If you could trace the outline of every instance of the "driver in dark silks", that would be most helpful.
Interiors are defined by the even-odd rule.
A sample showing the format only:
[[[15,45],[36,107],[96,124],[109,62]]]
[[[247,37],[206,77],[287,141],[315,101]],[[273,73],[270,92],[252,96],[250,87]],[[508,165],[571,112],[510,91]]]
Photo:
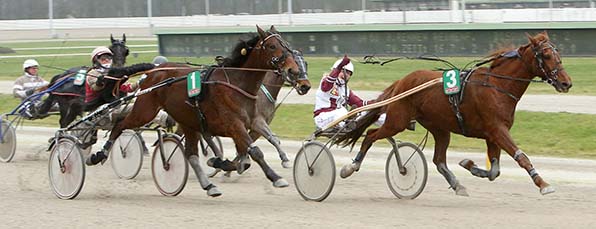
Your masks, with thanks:
[[[105,90],[112,90],[112,88],[106,88],[106,83],[103,74],[107,75],[109,70],[111,73],[112,53],[107,47],[97,47],[92,54],[93,68],[88,73],[86,84],[85,111],[92,111],[104,104],[110,103],[116,99],[109,93],[104,93]],[[110,114],[107,119],[101,120],[96,125],[104,129],[111,128],[111,124],[118,120],[123,119],[132,109],[132,103],[121,105]],[[108,150],[104,148],[100,151],[89,156],[86,161],[86,165],[95,165],[108,159]],[[174,124],[173,120],[169,119],[167,112],[160,111],[152,121],[151,123],[155,123],[160,126],[168,128]],[[126,83],[119,86],[121,92],[129,93],[135,91],[138,87],[139,83]],[[151,64],[152,68],[168,60],[164,57],[153,59],[155,64]],[[97,140],[97,130],[95,130],[89,140],[89,145],[94,144]],[[106,143],[105,147],[110,148],[112,143]],[[145,147],[143,150],[146,151]]]

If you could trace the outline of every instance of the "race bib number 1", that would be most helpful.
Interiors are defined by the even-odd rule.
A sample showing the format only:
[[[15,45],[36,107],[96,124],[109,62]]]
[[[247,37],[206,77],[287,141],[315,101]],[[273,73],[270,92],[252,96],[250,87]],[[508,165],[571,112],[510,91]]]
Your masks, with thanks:
[[[75,74],[74,81],[74,85],[80,86],[84,84],[85,83],[86,75],[87,72],[86,69],[80,69],[76,75]]]
[[[196,72],[192,72],[187,75],[187,89],[188,97],[191,98],[196,96],[200,94],[201,90],[201,77],[200,79],[201,73],[198,71],[194,71]]]
[[[443,84],[444,92],[446,95],[450,95],[459,93],[461,89],[460,71],[457,69],[452,69],[443,72]]]

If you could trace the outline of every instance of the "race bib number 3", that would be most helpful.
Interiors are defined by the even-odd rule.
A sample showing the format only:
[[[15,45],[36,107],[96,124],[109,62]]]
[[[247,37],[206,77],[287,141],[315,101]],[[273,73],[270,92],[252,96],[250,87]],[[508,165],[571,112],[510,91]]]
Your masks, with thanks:
[[[187,76],[187,89],[188,97],[191,98],[196,96],[200,94],[201,90],[201,81],[200,77],[201,73],[198,71],[194,71],[196,72],[189,73]]]
[[[461,85],[460,72],[458,69],[452,69],[443,72],[443,83],[444,93],[447,95],[455,94],[459,93],[461,89]]]

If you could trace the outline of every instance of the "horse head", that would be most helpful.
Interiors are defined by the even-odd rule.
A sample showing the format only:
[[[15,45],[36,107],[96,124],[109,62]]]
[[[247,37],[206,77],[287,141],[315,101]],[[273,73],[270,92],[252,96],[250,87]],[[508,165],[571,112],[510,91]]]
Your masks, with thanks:
[[[123,34],[123,38],[122,40],[114,39],[112,35],[110,35],[111,44],[109,47],[113,54],[113,66],[116,67],[122,67],[124,66],[126,62],[126,58],[129,54],[129,50],[127,46],[126,45],[126,38],[125,34]]]
[[[299,95],[304,95],[309,91],[311,87],[310,81],[308,80],[307,67],[307,63],[305,60],[302,52],[298,50],[292,49],[290,45],[284,40],[280,40],[282,46],[287,48],[287,49],[291,50],[291,54],[299,69],[297,73],[293,72],[280,72],[281,75],[286,83],[290,84],[294,88],[295,88]],[[269,34],[275,34],[282,36],[273,25],[269,30]]]
[[[251,59],[264,61],[266,62],[261,62],[261,68],[270,69],[274,69],[282,74],[292,74],[299,75],[300,73],[299,67],[294,58],[293,52],[289,43],[283,39],[281,35],[277,33],[274,27],[271,27],[270,31],[266,32],[257,25],[258,36],[258,40],[249,56],[255,55],[260,57],[256,58],[248,58]]]
[[[293,49],[292,53],[295,61],[298,65],[299,69],[299,74],[286,74],[292,77],[284,77],[288,79],[286,81],[290,83],[296,90],[298,94],[303,95],[307,94],[311,87],[310,81],[308,79],[307,69],[308,65],[303,56],[302,52]]]
[[[559,92],[567,93],[572,85],[571,79],[563,67],[561,58],[558,50],[550,40],[546,31],[545,31],[533,36],[527,34],[529,42],[529,48],[527,52],[531,52],[530,55],[523,55],[532,60],[524,60],[528,63],[533,63],[529,67],[534,74],[554,87]]]

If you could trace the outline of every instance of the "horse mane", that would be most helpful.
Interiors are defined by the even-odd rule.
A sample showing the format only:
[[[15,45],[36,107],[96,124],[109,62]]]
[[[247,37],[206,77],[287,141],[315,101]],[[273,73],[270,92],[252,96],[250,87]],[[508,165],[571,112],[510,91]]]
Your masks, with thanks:
[[[497,66],[502,64],[505,61],[509,60],[509,58],[497,58],[500,56],[505,53],[518,49],[520,55],[529,47],[532,45],[530,42],[529,43],[516,47],[512,44],[509,45],[505,47],[500,48],[492,52],[487,56],[484,58],[489,59],[494,59],[491,63],[490,67],[493,68]],[[532,38],[538,41],[547,41],[549,40],[548,36],[544,33],[539,33]]]
[[[222,66],[233,67],[239,67],[247,61],[250,53],[257,44],[261,37],[253,33],[249,33],[252,37],[248,40],[244,40],[240,39],[240,41],[236,44],[231,53],[229,57],[225,57],[223,60]],[[246,51],[245,55],[242,55],[242,50],[245,49]]]

